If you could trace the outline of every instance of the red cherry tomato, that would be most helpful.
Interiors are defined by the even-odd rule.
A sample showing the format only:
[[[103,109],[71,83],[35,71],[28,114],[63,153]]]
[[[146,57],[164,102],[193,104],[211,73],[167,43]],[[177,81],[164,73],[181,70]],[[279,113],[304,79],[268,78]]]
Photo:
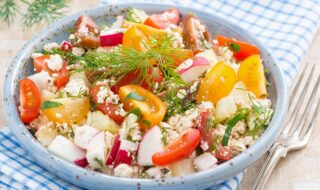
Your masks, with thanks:
[[[215,129],[212,125],[212,122],[210,122],[210,119],[213,119],[213,114],[211,110],[209,109],[205,109],[207,110],[201,110],[201,111],[198,117],[197,122],[197,126],[200,131],[202,141],[207,142],[209,146],[210,145],[211,145],[214,139],[214,133]]]
[[[37,72],[41,72],[43,70],[49,73],[49,74],[51,77],[53,73],[58,74],[54,82],[58,89],[62,88],[63,87],[67,84],[69,76],[69,71],[67,68],[68,65],[67,62],[63,61],[62,68],[58,71],[52,71],[48,66],[46,61],[50,59],[50,55],[43,55],[34,59],[33,62],[35,68]]]
[[[161,14],[154,14],[147,18],[144,24],[152,27],[160,29],[164,29],[170,26],[171,24],[176,25],[179,23],[180,18],[180,14],[178,10],[174,8],[171,8]]]
[[[24,79],[20,80],[20,114],[21,120],[25,123],[29,123],[39,116],[41,103],[40,93],[35,83],[31,80],[26,78],[27,79]]]
[[[185,131],[177,140],[166,146],[164,151],[153,154],[152,159],[154,164],[158,166],[163,166],[168,165],[183,159],[187,157],[192,154],[192,153],[196,148],[200,142],[201,138],[200,132],[198,129],[190,128]]]
[[[108,103],[106,102],[102,103],[98,103],[98,99],[97,94],[99,93],[100,89],[101,86],[102,88],[102,85],[96,85],[91,88],[91,94],[93,102],[98,105],[97,106],[98,110],[107,115],[117,123],[120,124],[123,122],[124,118],[124,116],[119,115],[117,112],[118,108],[119,110],[119,106],[118,104]]]
[[[234,54],[235,55],[233,55],[236,60],[241,61],[252,55],[254,55],[259,54],[259,50],[258,47],[255,46],[245,42],[239,41],[222,36],[218,35],[216,38],[220,46],[228,46],[230,50],[232,50]]]

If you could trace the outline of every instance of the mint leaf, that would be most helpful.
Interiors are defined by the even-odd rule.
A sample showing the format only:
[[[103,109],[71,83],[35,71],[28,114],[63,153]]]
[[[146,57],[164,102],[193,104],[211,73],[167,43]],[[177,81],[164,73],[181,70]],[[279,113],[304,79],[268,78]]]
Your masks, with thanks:
[[[45,110],[46,109],[58,107],[64,104],[58,102],[52,101],[46,101],[44,102],[43,102],[41,106],[41,110]]]
[[[103,167],[103,163],[102,160],[96,157],[94,157],[94,160],[102,167]]]
[[[129,112],[128,112],[126,116],[127,116],[132,113],[133,114],[135,114],[138,118],[139,121],[142,115],[141,110],[138,108],[136,108],[134,109]]]
[[[144,101],[145,99],[145,97],[141,96],[135,92],[131,92],[124,98],[127,99],[131,99],[140,101]]]
[[[151,122],[148,120],[144,120],[141,122],[149,127],[151,127]]]

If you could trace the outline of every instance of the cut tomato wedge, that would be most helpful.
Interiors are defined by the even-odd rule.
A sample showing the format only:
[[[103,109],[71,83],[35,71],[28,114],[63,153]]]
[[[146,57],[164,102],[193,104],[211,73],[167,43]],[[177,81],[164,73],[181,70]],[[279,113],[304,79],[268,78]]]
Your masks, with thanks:
[[[196,148],[199,144],[201,139],[200,131],[198,129],[190,128],[185,131],[177,140],[166,146],[164,151],[153,154],[152,159],[153,163],[158,166],[163,166],[168,165],[181,160],[187,157],[192,154],[192,153]]]
[[[229,159],[233,158],[234,151],[229,147],[225,146],[221,147],[216,151],[215,156],[218,159],[224,161],[231,160]]]
[[[155,125],[162,121],[166,112],[166,107],[165,103],[160,100],[157,96],[153,94],[149,91],[137,85],[125,85],[127,86],[122,86],[119,91],[119,94],[120,100],[124,105],[125,110],[129,112],[135,109],[139,109],[141,113],[142,116],[140,126],[146,129],[150,128]],[[134,96],[139,96],[140,98],[139,100],[132,98],[127,98],[128,95],[133,93],[137,95]]]
[[[122,116],[118,113],[119,107],[119,105],[117,104],[109,103],[105,102],[101,103],[98,103],[98,99],[97,95],[99,92],[101,87],[103,87],[103,85],[96,85],[91,87],[91,94],[93,102],[97,105],[97,109],[103,113],[107,115],[117,123],[120,124],[124,121],[124,116]],[[108,88],[107,86],[106,88]]]
[[[216,38],[220,46],[226,46],[234,53],[233,55],[236,60],[241,61],[252,55],[259,54],[259,49],[255,46],[245,42],[235,40],[235,39],[228,38],[224,36],[217,35]]]
[[[252,55],[246,59],[241,63],[238,71],[237,78],[238,81],[242,81],[248,89],[249,90],[253,92],[258,98],[266,98],[268,95],[266,85],[266,80],[264,72],[264,67],[262,63],[261,59],[259,55]]]
[[[83,15],[79,17],[75,24],[74,29],[75,33],[74,34],[77,40],[76,43],[76,45],[84,48],[93,49],[99,47],[100,43],[99,36],[99,29],[97,25],[90,17],[86,15]]]
[[[35,83],[31,80],[27,78],[25,79],[20,80],[20,114],[21,120],[25,123],[29,123],[39,116],[41,103],[40,93]]]
[[[161,14],[153,14],[145,20],[144,24],[152,27],[160,29],[164,29],[170,26],[171,25],[177,25],[179,22],[180,18],[180,14],[178,10],[174,8],[171,8]]]
[[[67,68],[68,65],[67,62],[63,61],[62,68],[58,71],[52,71],[48,66],[46,61],[50,59],[50,55],[43,55],[34,59],[33,62],[34,68],[35,68],[37,72],[41,72],[43,70],[49,73],[49,74],[51,77],[54,73],[58,75],[55,79],[55,84],[57,87],[59,89],[63,87],[67,84],[69,76],[69,71]]]

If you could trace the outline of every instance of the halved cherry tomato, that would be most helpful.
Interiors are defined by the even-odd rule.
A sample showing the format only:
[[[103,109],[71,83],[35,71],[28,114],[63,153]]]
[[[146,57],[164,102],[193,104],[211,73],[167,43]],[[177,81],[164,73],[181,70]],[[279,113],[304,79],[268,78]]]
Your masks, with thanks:
[[[137,23],[131,22],[125,20],[123,26],[123,27],[128,29],[132,27],[136,27],[137,28],[141,31],[147,36],[149,37],[152,36],[161,35],[159,36],[168,34],[163,30],[160,30],[146,25]]]
[[[259,54],[259,49],[255,46],[245,42],[234,40],[236,39],[231,39],[223,36],[217,35],[216,38],[220,46],[226,46],[231,50],[232,50],[234,54],[233,55],[236,60],[241,61],[252,55]],[[234,47],[235,45],[239,47]]]
[[[149,91],[137,85],[125,85],[127,86],[122,86],[119,91],[119,96],[120,100],[124,105],[125,110],[129,112],[130,111],[137,108],[140,109],[142,116],[141,122],[141,126],[146,129],[150,128],[162,121],[166,112],[166,104],[160,100],[157,96],[153,94]],[[136,100],[131,98],[127,98],[127,95],[131,93],[135,93],[144,98],[144,100]],[[146,121],[151,125],[146,125],[145,122]]]
[[[234,151],[229,147],[225,146],[221,147],[215,152],[215,157],[220,160],[226,161],[231,159],[232,158],[233,158]]]
[[[107,115],[117,123],[120,124],[123,122],[124,118],[124,116],[120,116],[122,115],[115,113],[119,110],[119,106],[118,104],[108,103],[106,102],[102,103],[98,103],[98,99],[97,95],[99,92],[101,87],[104,87],[101,85],[96,85],[91,87],[91,94],[93,102],[97,104],[97,108],[103,113]]]
[[[147,36],[140,30],[137,27],[133,26],[134,27],[130,27],[124,34],[122,43],[123,47],[131,47],[139,51],[146,51],[146,49],[143,44],[144,42],[145,44],[148,40]]]
[[[187,157],[192,154],[192,153],[196,148],[199,144],[201,139],[200,131],[198,129],[190,128],[189,128],[175,141],[165,147],[164,151],[153,154],[152,159],[153,163],[158,166],[163,166],[168,165],[181,160]]]
[[[264,72],[264,67],[262,63],[261,59],[259,55],[252,55],[243,61],[240,65],[237,76],[237,81],[242,81],[250,91],[251,91],[259,98],[266,98],[268,95],[266,85],[266,80]]]
[[[197,53],[205,50],[208,49],[211,43],[211,35],[205,26],[200,22],[199,18],[192,14],[188,14],[184,20],[183,23],[183,39],[185,43],[186,47],[190,48],[194,53]]]
[[[29,123],[35,119],[39,114],[40,113],[41,99],[40,93],[35,83],[31,80],[27,78],[20,80],[20,114],[21,120],[25,123]]]
[[[178,10],[174,8],[171,8],[161,14],[153,14],[146,19],[144,23],[144,24],[155,28],[164,29],[168,27],[173,24],[173,25],[177,25],[179,22],[180,18],[180,14]]]
[[[148,90],[152,90],[153,88],[153,86],[149,86],[148,82],[146,81],[140,82],[142,81],[137,81],[137,79],[139,75],[139,71],[132,71],[127,74],[115,84],[116,85],[111,86],[111,90],[115,93],[118,93],[119,90],[122,86],[130,84],[137,84]],[[156,67],[150,67],[149,71],[148,72],[148,77],[150,80],[150,84],[155,83],[161,84],[163,80],[163,75],[160,69]]]
[[[34,59],[33,62],[35,68],[37,72],[41,72],[43,70],[49,73],[50,76],[54,73],[59,75],[55,78],[55,84],[57,87],[59,89],[63,87],[67,84],[69,76],[69,71],[67,68],[68,65],[67,62],[63,61],[62,68],[58,71],[52,71],[48,66],[46,61],[50,59],[50,55],[43,55]]]
[[[205,78],[201,80],[201,82],[198,93],[197,92],[196,98],[197,102],[207,101],[211,101],[215,105],[220,99],[229,94],[236,82],[236,74],[233,68],[232,68],[223,62],[219,62],[206,74]]]
[[[79,17],[75,24],[74,29],[75,33],[74,34],[76,38],[76,45],[77,45],[84,48],[93,49],[99,47],[100,43],[99,36],[99,29],[95,22],[89,17],[87,15],[83,15]]]

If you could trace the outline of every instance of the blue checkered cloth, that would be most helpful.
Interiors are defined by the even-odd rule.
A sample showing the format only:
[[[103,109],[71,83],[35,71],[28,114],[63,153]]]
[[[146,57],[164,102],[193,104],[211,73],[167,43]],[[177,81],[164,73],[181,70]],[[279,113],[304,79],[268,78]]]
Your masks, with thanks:
[[[178,4],[183,2],[184,6],[192,7],[203,11],[212,12],[237,24],[254,34],[266,45],[280,62],[280,66],[285,74],[287,84],[290,85],[293,79],[301,61],[302,61],[319,25],[320,19],[320,8],[319,1],[303,0],[292,0],[284,1],[266,0],[262,1],[252,0],[235,0],[231,1],[225,0],[185,0],[183,1],[175,0],[168,1],[168,3]],[[15,140],[8,128],[0,131],[0,189],[77,189],[77,187],[59,179],[36,164],[32,159],[19,145]],[[209,189],[213,190],[232,190],[238,188],[243,175],[243,172],[216,186]],[[108,4],[120,2],[135,2],[132,0],[102,0],[102,4]],[[157,0],[140,0],[140,2],[164,2]]]

